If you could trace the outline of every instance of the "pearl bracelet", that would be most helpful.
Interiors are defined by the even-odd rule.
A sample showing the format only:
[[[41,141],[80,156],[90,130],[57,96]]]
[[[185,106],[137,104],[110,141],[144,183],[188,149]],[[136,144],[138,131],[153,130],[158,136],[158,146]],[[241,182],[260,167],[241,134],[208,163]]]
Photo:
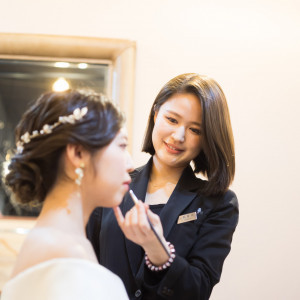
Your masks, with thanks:
[[[150,261],[148,257],[147,253],[145,253],[145,263],[148,268],[152,271],[156,271],[156,272],[164,270],[170,267],[172,263],[173,262],[176,255],[175,254],[175,250],[174,245],[169,242],[167,242],[167,246],[168,246],[170,251],[170,255],[168,261],[162,265],[158,266],[153,265]]]

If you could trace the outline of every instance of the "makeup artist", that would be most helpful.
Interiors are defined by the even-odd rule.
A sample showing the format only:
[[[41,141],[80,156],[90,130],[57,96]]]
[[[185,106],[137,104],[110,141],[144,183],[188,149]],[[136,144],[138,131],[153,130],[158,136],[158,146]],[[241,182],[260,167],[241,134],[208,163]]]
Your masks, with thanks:
[[[131,172],[132,181],[130,187],[140,201],[135,205],[128,193],[119,207],[113,209],[107,208],[98,208],[93,212],[87,227],[87,234],[92,243],[100,263],[122,278],[130,299],[181,299],[204,300],[209,298],[215,284],[219,282],[224,261],[230,251],[232,237],[238,222],[238,204],[236,196],[229,188],[233,180],[235,171],[235,157],[233,136],[228,108],[225,96],[221,88],[215,80],[193,73],[178,75],[165,84],[157,96],[152,106],[142,150],[152,155],[147,164]],[[163,248],[148,224],[147,215],[153,225],[168,253]],[[204,179],[197,178],[194,174],[202,174]]]

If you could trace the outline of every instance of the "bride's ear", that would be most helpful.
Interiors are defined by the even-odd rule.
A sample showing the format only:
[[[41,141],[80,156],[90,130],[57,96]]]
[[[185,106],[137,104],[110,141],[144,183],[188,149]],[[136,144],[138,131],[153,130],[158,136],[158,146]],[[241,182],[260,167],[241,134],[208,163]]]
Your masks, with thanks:
[[[75,167],[77,168],[79,166],[85,163],[86,161],[87,155],[87,151],[80,145],[72,144],[68,144],[66,147],[66,157],[71,164]]]

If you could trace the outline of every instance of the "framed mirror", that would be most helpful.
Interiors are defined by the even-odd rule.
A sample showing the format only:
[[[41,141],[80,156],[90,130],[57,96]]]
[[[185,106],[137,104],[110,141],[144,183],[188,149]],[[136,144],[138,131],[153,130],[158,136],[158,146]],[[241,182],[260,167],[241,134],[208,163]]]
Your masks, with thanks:
[[[6,171],[6,164],[15,146],[14,135],[14,130],[22,114],[37,97],[44,92],[53,89],[82,88],[90,88],[98,92],[105,94],[119,105],[126,115],[127,121],[127,129],[130,137],[132,130],[132,121],[134,90],[135,62],[135,53],[136,47],[135,42],[129,40],[83,37],[0,33],[0,169],[2,176]],[[9,193],[3,183],[1,175],[0,190],[0,214],[4,216],[10,215],[17,216],[35,216],[39,213],[39,209],[25,209],[14,206]],[[132,149],[129,144],[129,152]]]

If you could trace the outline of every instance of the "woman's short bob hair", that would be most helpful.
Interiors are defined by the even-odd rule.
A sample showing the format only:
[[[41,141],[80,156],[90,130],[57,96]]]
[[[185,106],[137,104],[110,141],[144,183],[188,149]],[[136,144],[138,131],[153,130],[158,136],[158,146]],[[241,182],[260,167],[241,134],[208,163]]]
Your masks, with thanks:
[[[235,162],[234,141],[229,112],[225,96],[221,88],[217,82],[211,78],[194,73],[187,73],[175,77],[165,84],[158,94],[152,106],[145,135],[142,151],[154,155],[155,151],[152,140],[152,134],[154,126],[154,115],[166,101],[176,94],[184,94],[186,93],[195,95],[199,100],[202,110],[202,127],[204,144],[201,151],[198,156],[193,159],[194,165],[194,172],[204,174],[208,180],[204,188],[201,192],[206,195],[211,196],[220,195],[226,192],[234,177],[235,169]]]

